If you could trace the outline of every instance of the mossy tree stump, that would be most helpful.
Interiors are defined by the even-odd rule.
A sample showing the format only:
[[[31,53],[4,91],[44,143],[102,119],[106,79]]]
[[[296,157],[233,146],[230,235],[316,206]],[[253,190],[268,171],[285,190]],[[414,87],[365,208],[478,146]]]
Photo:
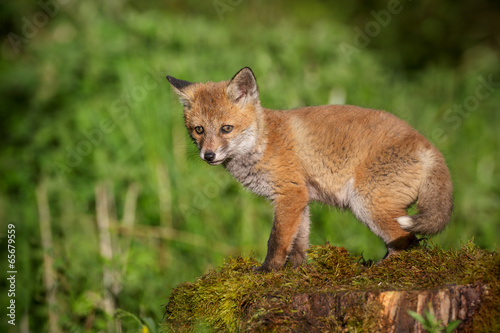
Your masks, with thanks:
[[[202,326],[211,330],[232,331],[281,331],[394,332],[423,332],[422,325],[410,316],[406,310],[422,313],[429,307],[434,310],[435,317],[444,326],[453,320],[461,320],[457,330],[463,332],[500,332],[500,257],[498,253],[479,249],[471,242],[456,250],[445,251],[436,247],[426,247],[410,250],[375,265],[366,262],[360,257],[350,255],[344,248],[335,247],[329,244],[313,247],[309,253],[309,263],[297,269],[287,268],[279,272],[263,274],[253,274],[250,269],[258,263],[252,258],[231,258],[220,268],[212,271],[191,283],[184,283],[175,288],[166,307],[164,330],[169,331],[196,331]]]

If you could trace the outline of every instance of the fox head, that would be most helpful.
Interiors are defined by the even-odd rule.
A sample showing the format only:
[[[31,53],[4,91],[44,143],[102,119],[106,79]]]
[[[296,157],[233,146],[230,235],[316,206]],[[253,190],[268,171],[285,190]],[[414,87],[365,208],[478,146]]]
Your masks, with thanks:
[[[230,81],[199,83],[193,83],[167,76],[168,80],[184,106],[184,114],[185,124],[190,136],[199,149],[201,158],[211,165],[218,165],[231,158],[248,154],[254,147],[257,141],[257,133],[261,111],[258,88],[255,76],[250,68],[244,67]]]

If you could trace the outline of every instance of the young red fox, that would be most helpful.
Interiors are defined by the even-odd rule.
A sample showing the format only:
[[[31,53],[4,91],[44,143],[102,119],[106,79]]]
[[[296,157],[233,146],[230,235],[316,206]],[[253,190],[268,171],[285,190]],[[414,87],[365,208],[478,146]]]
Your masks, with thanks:
[[[222,164],[241,183],[255,193],[273,201],[275,209],[273,225],[268,243],[268,250],[264,263],[256,270],[269,271],[280,269],[288,259],[294,267],[300,265],[306,257],[310,225],[308,202],[315,200],[342,208],[350,208],[357,218],[386,243],[388,251],[386,257],[408,248],[416,239],[415,234],[436,234],[446,226],[452,211],[452,185],[449,172],[442,155],[431,143],[405,122],[387,112],[346,105],[336,105],[308,107],[285,111],[272,110],[261,107],[256,79],[249,67],[240,70],[230,81],[201,83],[193,83],[166,76],[184,106],[185,126],[200,152],[200,157],[210,165]],[[419,214],[408,216],[407,208],[416,201]]]

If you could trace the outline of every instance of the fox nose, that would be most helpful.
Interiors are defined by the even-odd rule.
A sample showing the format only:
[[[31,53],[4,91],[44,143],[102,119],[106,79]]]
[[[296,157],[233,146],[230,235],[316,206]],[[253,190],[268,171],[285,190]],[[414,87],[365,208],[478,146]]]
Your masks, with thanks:
[[[216,155],[213,151],[212,151],[209,150],[204,153],[204,158],[205,160],[210,162],[214,160]]]

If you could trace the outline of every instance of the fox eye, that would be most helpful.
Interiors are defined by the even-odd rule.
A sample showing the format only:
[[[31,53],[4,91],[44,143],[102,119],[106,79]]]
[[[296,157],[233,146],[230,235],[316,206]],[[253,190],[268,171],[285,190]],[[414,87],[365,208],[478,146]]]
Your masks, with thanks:
[[[196,133],[199,134],[203,134],[204,130],[205,129],[201,126],[197,126],[194,128]]]
[[[221,127],[221,132],[226,134],[231,132],[233,130],[233,126],[231,125],[225,125]]]

